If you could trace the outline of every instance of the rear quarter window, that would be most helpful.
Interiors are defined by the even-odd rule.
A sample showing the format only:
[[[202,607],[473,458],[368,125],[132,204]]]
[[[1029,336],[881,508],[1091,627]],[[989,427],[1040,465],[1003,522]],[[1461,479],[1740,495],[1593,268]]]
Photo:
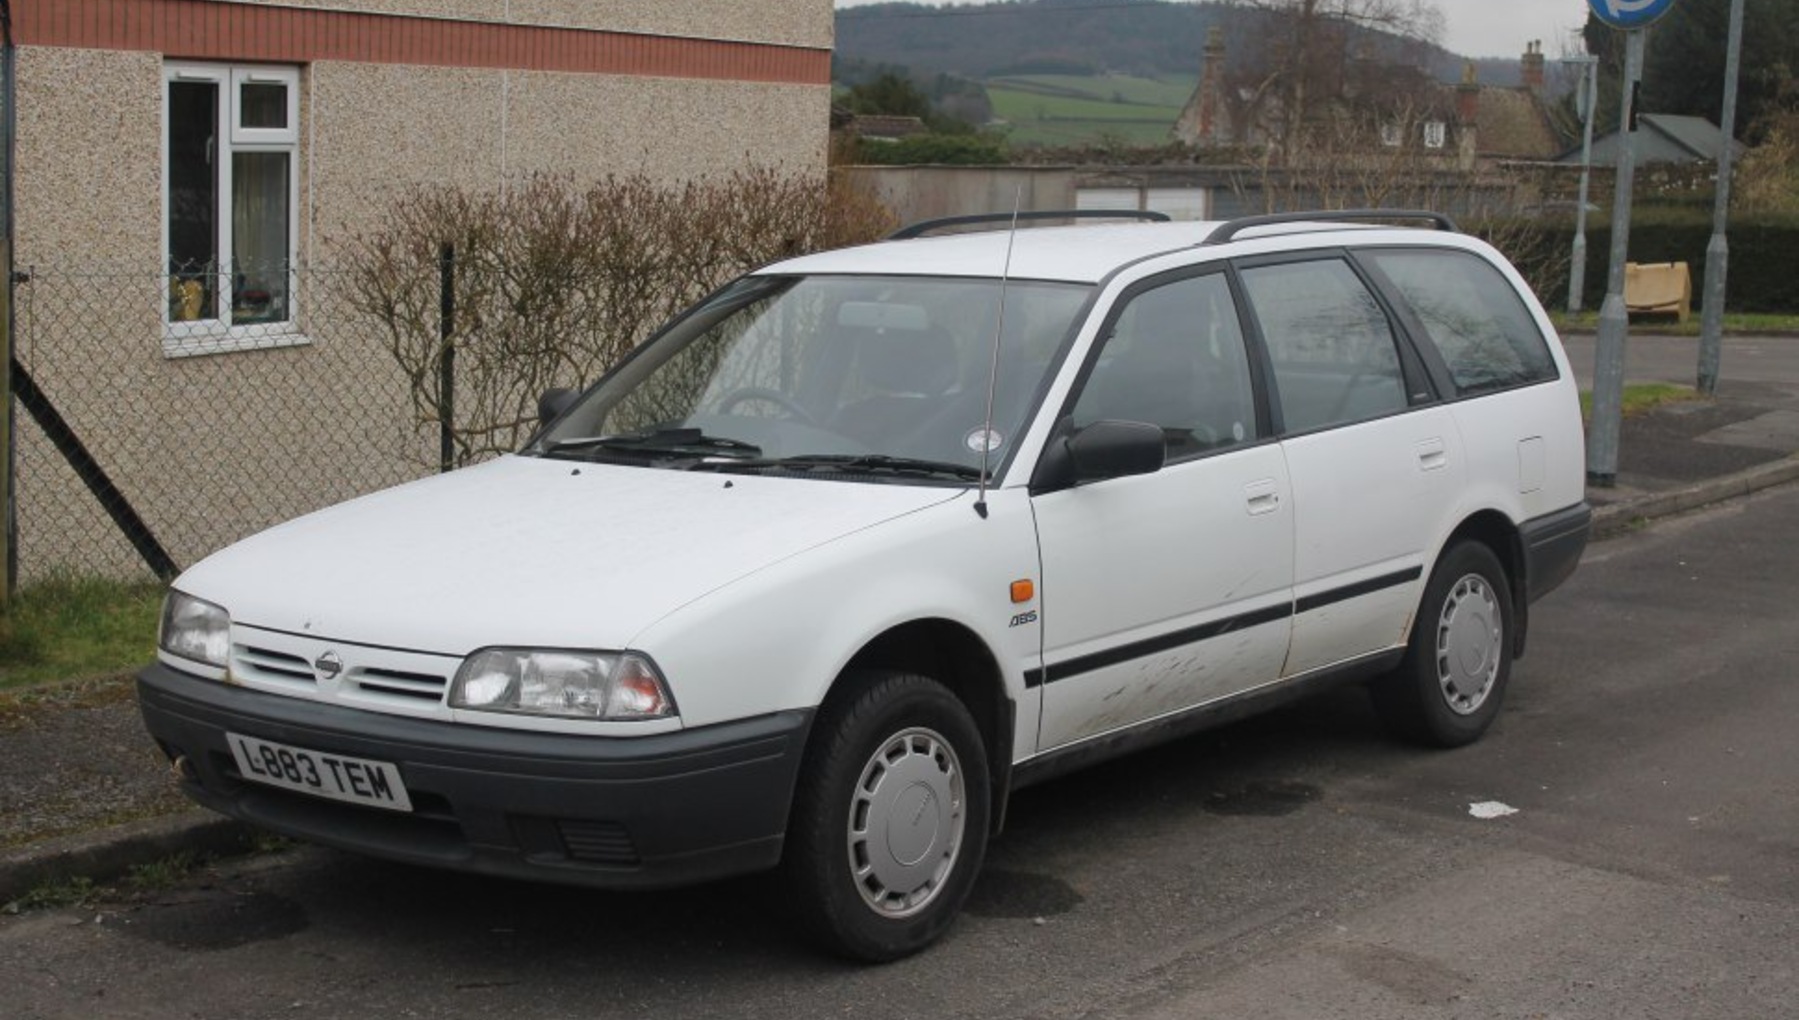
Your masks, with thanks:
[[[1364,251],[1360,256],[1387,276],[1441,355],[1459,395],[1465,396],[1554,379],[1558,375],[1549,347],[1531,314],[1506,277],[1489,262],[1469,252],[1440,250]]]

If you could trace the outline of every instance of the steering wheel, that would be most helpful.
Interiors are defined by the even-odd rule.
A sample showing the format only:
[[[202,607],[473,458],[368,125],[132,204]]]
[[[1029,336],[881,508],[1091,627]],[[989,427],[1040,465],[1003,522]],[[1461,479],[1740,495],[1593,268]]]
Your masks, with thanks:
[[[789,417],[818,428],[818,422],[807,410],[788,397],[775,390],[762,387],[740,387],[723,394],[715,403],[716,411],[721,414],[729,414],[740,404],[751,401],[764,401],[780,407]]]

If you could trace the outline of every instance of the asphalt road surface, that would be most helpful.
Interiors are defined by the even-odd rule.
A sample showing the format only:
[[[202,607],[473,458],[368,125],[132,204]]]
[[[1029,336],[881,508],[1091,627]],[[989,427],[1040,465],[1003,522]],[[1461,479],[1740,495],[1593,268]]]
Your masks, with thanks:
[[[1791,1018],[1799,982],[1799,688],[1792,665],[1799,656],[1799,487],[1790,486],[1594,546],[1573,581],[1539,605],[1503,716],[1483,743],[1457,752],[1418,752],[1385,741],[1359,692],[1345,691],[1021,793],[965,918],[935,950],[892,966],[864,969],[819,958],[789,935],[770,883],[753,878],[673,894],[609,895],[433,873],[305,847],[210,868],[157,892],[0,919],[0,1013],[7,1017],[311,1017],[1020,1018]],[[1491,801],[1517,812],[1476,818],[1469,807]]]

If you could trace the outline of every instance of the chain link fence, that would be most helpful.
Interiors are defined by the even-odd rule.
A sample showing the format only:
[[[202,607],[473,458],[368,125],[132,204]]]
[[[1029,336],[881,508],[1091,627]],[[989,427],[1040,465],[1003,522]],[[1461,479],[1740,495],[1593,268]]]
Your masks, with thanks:
[[[426,419],[379,331],[349,300],[350,274],[332,267],[300,266],[289,271],[289,321],[269,321],[267,292],[250,293],[231,310],[241,322],[232,328],[194,314],[194,285],[156,272],[37,266],[26,268],[16,286],[15,482],[19,582],[60,574],[165,578],[226,544],[289,518],[434,471],[438,464],[437,422]]]

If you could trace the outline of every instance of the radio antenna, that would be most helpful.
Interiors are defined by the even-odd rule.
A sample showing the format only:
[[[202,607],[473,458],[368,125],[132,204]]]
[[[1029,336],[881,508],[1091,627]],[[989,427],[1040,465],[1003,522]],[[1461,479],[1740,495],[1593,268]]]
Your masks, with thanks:
[[[986,519],[989,513],[985,497],[988,485],[991,456],[994,440],[993,423],[995,398],[1006,307],[1006,298],[1009,273],[1018,226],[1019,213],[1022,197],[1022,183],[1015,187],[1014,206],[1008,230],[1006,249],[999,284],[998,309],[991,353],[989,386],[987,393],[984,426],[980,437],[982,457],[978,496],[974,507],[979,517]]]

